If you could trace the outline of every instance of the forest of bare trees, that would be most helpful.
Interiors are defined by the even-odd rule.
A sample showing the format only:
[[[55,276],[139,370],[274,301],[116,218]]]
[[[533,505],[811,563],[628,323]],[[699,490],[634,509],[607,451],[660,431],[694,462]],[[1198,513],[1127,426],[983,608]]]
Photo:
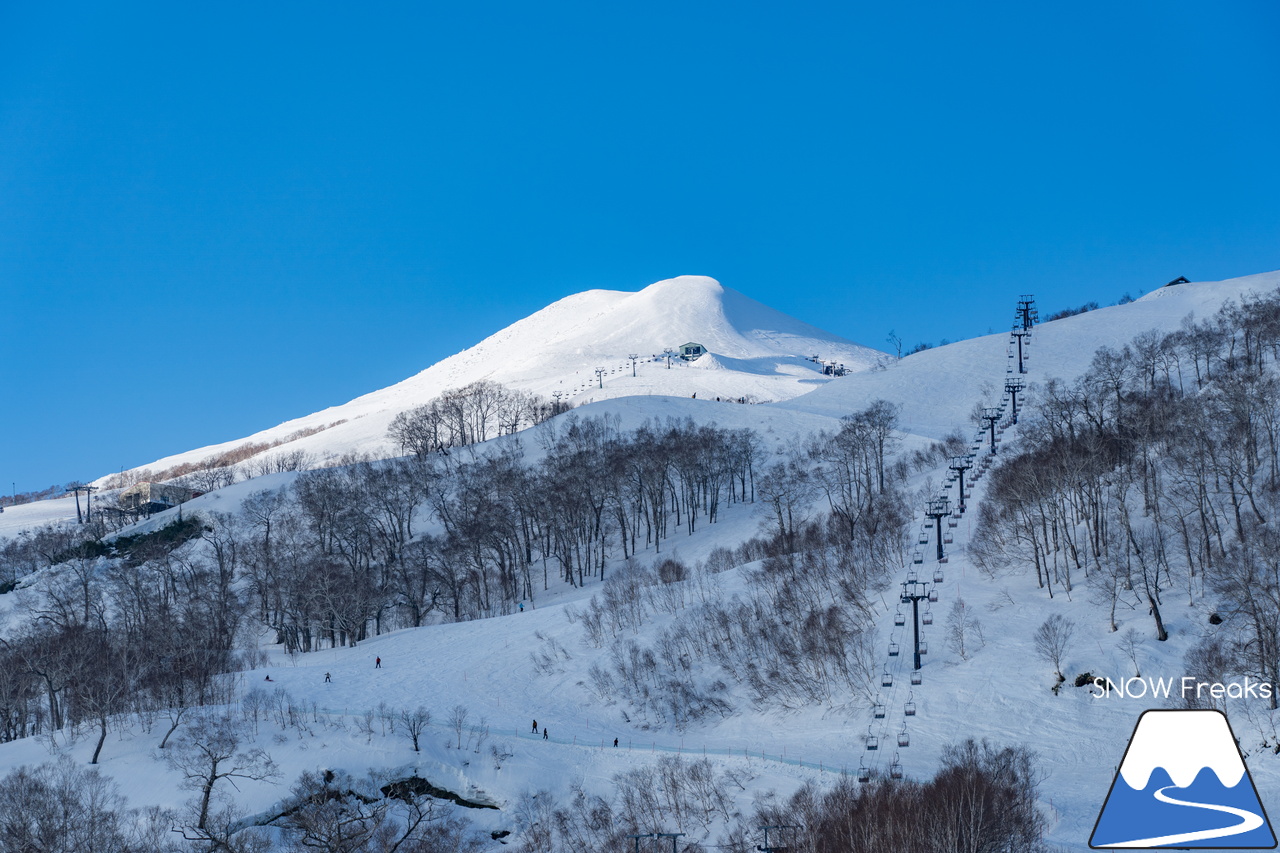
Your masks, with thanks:
[[[8,584],[45,569],[38,584],[17,593],[19,618],[0,640],[0,738],[7,740],[94,723],[103,741],[111,716],[134,711],[181,715],[184,709],[222,701],[218,675],[238,669],[245,627],[265,625],[287,652],[351,645],[388,630],[509,613],[556,584],[579,586],[607,578],[612,559],[626,558],[717,521],[724,505],[752,501],[761,451],[755,434],[675,421],[626,430],[607,420],[570,417],[545,427],[538,454],[527,457],[519,442],[388,460],[348,459],[343,465],[300,473],[287,488],[253,493],[235,513],[201,513],[145,535],[83,541],[86,532],[103,536],[103,527],[48,528],[5,542],[0,558]]]
[[[895,409],[880,401],[777,455],[766,453],[756,433],[673,419],[625,430],[613,419],[563,416],[542,426],[535,449],[513,437],[489,445],[456,440],[396,460],[347,458],[334,467],[298,472],[286,487],[252,493],[234,513],[203,512],[148,532],[109,538],[105,527],[49,528],[10,541],[0,551],[5,578],[39,578],[17,593],[16,619],[0,640],[0,741],[42,735],[54,742],[89,735],[98,761],[114,728],[142,725],[194,794],[182,815],[130,811],[101,780],[61,764],[24,772],[21,784],[78,785],[100,794],[109,807],[101,828],[120,851],[319,849],[362,851],[470,849],[474,836],[413,797],[398,805],[343,776],[299,778],[292,810],[275,821],[275,841],[244,828],[217,796],[231,781],[278,777],[268,755],[252,745],[260,721],[301,731],[332,725],[318,709],[294,706],[285,696],[238,688],[234,672],[259,663],[245,638],[265,627],[285,651],[301,654],[360,642],[388,630],[512,613],[557,586],[598,586],[594,596],[571,612],[589,643],[610,648],[609,664],[593,667],[587,688],[646,723],[681,728],[700,717],[735,713],[731,694],[760,707],[799,708],[811,703],[870,701],[879,664],[871,627],[878,590],[903,559],[909,520],[905,482],[915,467],[897,456]],[[676,760],[616,779],[621,805],[656,819],[735,821],[729,790],[745,780],[705,763]],[[719,521],[726,507],[752,503],[760,534],[690,566],[671,553],[671,542]],[[549,796],[526,804],[557,849],[581,849],[599,833],[561,816]],[[383,733],[402,733],[416,748],[432,715],[424,708],[381,711]],[[551,673],[564,650],[551,641],[533,654],[534,670]],[[721,596],[718,574],[744,566],[745,592]],[[453,710],[454,739],[481,742],[460,706]],[[675,617],[641,641],[633,630],[660,613]],[[478,440],[503,417],[489,414],[465,427]],[[606,803],[578,791],[576,805]],[[601,839],[635,823],[620,820]],[[48,849],[79,842],[51,838]]]
[[[973,544],[975,560],[988,571],[1026,570],[1046,595],[1087,594],[1096,602],[1111,629],[1143,620],[1159,641],[1168,638],[1165,617],[1171,604],[1204,604],[1211,612],[1205,642],[1214,649],[1196,651],[1197,660],[1217,659],[1233,673],[1277,684],[1280,677],[1280,293],[1227,304],[1213,316],[1197,322],[1188,317],[1176,333],[1140,333],[1129,346],[1098,349],[1086,374],[1073,382],[1050,381],[1034,395],[1038,402],[1025,420],[1018,450],[995,470]]]

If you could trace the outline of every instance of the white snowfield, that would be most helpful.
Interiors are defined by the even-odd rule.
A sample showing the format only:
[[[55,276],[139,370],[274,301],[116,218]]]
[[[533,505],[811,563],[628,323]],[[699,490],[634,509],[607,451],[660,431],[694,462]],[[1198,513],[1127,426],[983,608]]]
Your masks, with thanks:
[[[1003,363],[1016,372],[1016,348],[1010,344],[1008,331],[922,351],[892,363],[886,370],[869,372],[842,379],[779,405],[785,408],[836,417],[865,405],[864,401],[885,398],[901,405],[900,422],[905,431],[937,440],[963,423],[967,432],[971,409],[977,401],[994,407],[1003,393],[1006,374],[998,366]],[[1175,331],[1188,314],[1200,320],[1213,314],[1226,300],[1238,300],[1251,294],[1266,294],[1280,287],[1280,271],[1220,281],[1162,287],[1127,305],[1107,307],[1037,326],[1023,347],[1035,369],[1026,377],[1030,383],[1053,378],[1072,380],[1085,373],[1097,349],[1103,346],[1120,348],[1146,330]],[[1011,294],[1009,316],[993,320],[1011,322],[1017,294]]]
[[[681,731],[626,717],[622,706],[601,701],[589,687],[591,666],[610,667],[610,644],[594,649],[565,610],[600,587],[542,593],[523,614],[394,632],[348,648],[290,657],[272,650],[271,666],[242,675],[244,687],[281,688],[318,718],[308,732],[263,727],[258,743],[270,751],[285,774],[281,784],[248,783],[236,797],[250,812],[264,812],[286,795],[288,784],[304,768],[394,768],[500,805],[501,811],[465,812],[485,829],[513,829],[512,812],[523,791],[550,788],[564,803],[572,783],[607,796],[612,776],[676,752],[736,767],[753,781],[736,793],[738,808],[749,814],[752,795],[771,788],[787,796],[804,780],[831,783],[836,772],[865,764],[883,771],[895,752],[893,737],[906,724],[911,746],[897,750],[908,777],[930,776],[945,745],[970,736],[1000,745],[1026,744],[1038,752],[1044,775],[1039,791],[1054,844],[1083,852],[1139,714],[1168,700],[1096,698],[1068,682],[1055,696],[1053,674],[1034,652],[1033,633],[1049,613],[1060,613],[1078,624],[1063,672],[1125,676],[1133,667],[1117,645],[1127,628],[1138,631],[1143,676],[1179,678],[1184,653],[1198,641],[1208,611],[1171,593],[1164,615],[1170,641],[1156,642],[1145,609],[1120,612],[1120,631],[1110,634],[1084,583],[1050,600],[1025,573],[989,578],[971,566],[965,550],[987,480],[974,487],[972,508],[956,528],[933,625],[924,629],[929,646],[920,687],[908,685],[910,654],[891,659],[896,683],[882,695],[889,718],[876,721],[863,700],[791,711],[753,708],[745,696],[733,694],[734,714],[704,719]],[[759,431],[769,452],[788,449],[809,432],[838,426],[838,418],[883,398],[900,406],[907,449],[957,430],[973,435],[972,406],[997,404],[1010,363],[1007,333],[964,341],[870,369],[880,355],[785,317],[705,279],[680,277],[632,294],[596,291],[568,298],[396,386],[251,437],[257,441],[345,417],[349,422],[297,442],[315,454],[383,447],[386,425],[394,414],[445,389],[486,377],[544,393],[595,376],[585,372],[608,356],[647,353],[693,340],[710,348],[711,357],[671,370],[652,362],[607,378],[594,397],[616,397],[579,408],[578,416],[610,415],[626,427],[671,416]],[[1163,288],[1133,303],[1036,326],[1028,350],[1028,400],[1048,378],[1074,379],[1086,368],[1098,346],[1120,347],[1146,329],[1176,330],[1185,316],[1207,317],[1226,301],[1280,287],[1280,273]],[[121,782],[132,804],[176,806],[188,797],[155,752],[159,734],[134,728],[108,738],[101,770]],[[759,506],[727,506],[720,522],[663,542],[663,553],[693,563],[718,546],[733,547],[758,532]],[[418,755],[403,736],[360,733],[356,722],[381,703],[394,710],[426,706],[435,719]],[[482,753],[446,746],[453,735],[443,722],[454,705],[463,705],[510,754],[499,769]],[[981,622],[987,641],[965,660],[948,650],[942,630],[952,604],[961,597]],[[281,487],[297,475],[281,473],[197,498],[187,509],[230,511],[256,489]],[[1248,761],[1264,805],[1280,812],[1280,758],[1255,750]],[[1243,743],[1257,745],[1276,730],[1264,703],[1253,703],[1233,724]],[[0,770],[49,759],[50,745],[42,739],[0,745]],[[832,380],[785,353],[810,351],[864,370]],[[885,642],[909,643],[909,635],[893,625],[896,583],[886,589],[879,625]],[[741,568],[711,576],[712,594],[725,599],[747,592]],[[679,614],[658,613],[635,635],[614,640],[649,642]],[[86,735],[69,745],[59,736],[56,750],[86,762],[94,740]],[[713,400],[749,393],[786,400],[769,406],[743,406]],[[910,485],[935,492],[947,471],[922,472]],[[202,457],[219,448],[206,448],[151,464],[154,469]],[[0,516],[0,529],[23,510],[42,520],[51,514],[19,507]],[[870,729],[886,746],[878,753],[866,752],[863,739]],[[537,441],[524,435],[503,438],[536,453]],[[530,733],[533,718],[550,731],[547,741]],[[550,660],[546,674],[534,670],[533,654]],[[581,378],[555,372],[568,363],[585,373]],[[991,323],[1011,322],[1017,293],[1010,293],[1008,315]],[[902,711],[909,700],[918,712],[907,719]]]
[[[197,462],[249,442],[273,444],[301,430],[325,428],[323,432],[300,438],[267,453],[305,450],[318,465],[353,451],[386,456],[397,451],[385,433],[397,413],[425,404],[445,391],[483,380],[580,403],[617,397],[659,395],[767,401],[789,399],[833,380],[810,357],[843,364],[850,371],[864,371],[888,356],[790,317],[703,276],[680,276],[631,292],[593,290],[566,297],[396,385],[242,438],[169,456],[140,467],[158,471],[184,463]],[[698,342],[710,353],[693,362],[662,358],[664,350]],[[633,377],[631,354],[638,356]]]

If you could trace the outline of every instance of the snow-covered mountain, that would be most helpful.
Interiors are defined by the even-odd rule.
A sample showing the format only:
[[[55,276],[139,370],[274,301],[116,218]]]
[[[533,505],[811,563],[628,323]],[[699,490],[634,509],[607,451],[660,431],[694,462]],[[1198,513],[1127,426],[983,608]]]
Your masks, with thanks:
[[[580,624],[565,618],[568,602],[580,606],[598,587],[549,593],[519,615],[386,633],[353,647],[291,657],[272,650],[270,664],[245,676],[247,686],[264,680],[328,715],[329,722],[272,751],[289,775],[321,765],[352,770],[396,765],[449,781],[458,791],[481,787],[503,810],[482,816],[494,830],[507,828],[520,791],[547,786],[562,794],[572,780],[601,791],[612,774],[647,766],[663,753],[712,757],[752,778],[751,790],[788,792],[807,779],[829,784],[837,771],[890,760],[891,749],[870,759],[863,740],[872,731],[887,745],[909,728],[911,745],[898,751],[908,777],[924,778],[936,770],[943,746],[967,736],[1035,747],[1046,777],[1039,790],[1053,842],[1082,851],[1138,714],[1157,699],[1098,698],[1074,686],[1055,695],[1031,638],[1048,613],[1063,613],[1077,622],[1077,639],[1064,670],[1122,677],[1132,670],[1119,644],[1127,629],[1150,640],[1150,617],[1140,609],[1120,614],[1121,632],[1108,631],[1085,583],[1051,600],[1025,575],[988,575],[971,563],[967,551],[976,511],[957,523],[950,546],[923,684],[907,682],[904,656],[892,658],[898,680],[879,697],[892,711],[887,724],[856,703],[785,710],[753,707],[681,730],[638,724],[585,688],[592,665],[609,666],[610,649],[586,644]],[[667,415],[757,431],[768,453],[778,452],[879,398],[898,405],[908,450],[959,429],[970,435],[973,404],[996,405],[1015,359],[1007,333],[968,340],[886,363],[881,355],[786,317],[704,278],[679,278],[631,294],[595,291],[567,298],[398,385],[246,439],[264,442],[310,426],[347,421],[295,443],[316,454],[384,448],[386,425],[396,412],[481,377],[544,393],[565,387],[586,405],[583,416],[608,414],[627,427]],[[1280,271],[1236,279],[1161,288],[1137,301],[1038,325],[1026,350],[1028,394],[1033,397],[1050,378],[1073,379],[1087,369],[1097,347],[1122,347],[1143,331],[1176,331],[1188,315],[1203,321],[1226,303],[1280,288]],[[354,736],[360,716],[380,702],[403,709],[426,701],[439,716],[455,702],[471,709],[514,756],[497,768],[447,746],[449,728],[437,722],[421,756],[390,736]],[[122,783],[134,803],[181,804],[175,779],[132,732],[112,749],[103,770]],[[1206,602],[1185,603],[1166,607],[1169,642],[1146,641],[1140,652],[1144,676],[1182,675],[1183,657],[1206,625]],[[719,521],[675,542],[673,553],[692,565],[718,548],[733,548],[758,531],[758,507],[738,506]],[[986,628],[986,646],[966,659],[948,652],[941,632],[945,614],[962,598]],[[287,472],[238,484],[191,501],[189,511],[234,511],[253,491],[285,485],[296,476]],[[0,535],[37,521],[76,516],[70,498],[12,508],[0,517]],[[688,341],[702,343],[711,353],[686,366],[642,362],[633,380],[627,353],[653,354]],[[1267,749],[1247,758],[1264,805],[1280,797],[1280,766]],[[45,743],[31,738],[0,747],[0,770],[47,759]],[[1273,715],[1256,705],[1237,729],[1256,744],[1274,735]],[[708,597],[745,596],[748,584],[737,569],[715,575]],[[649,643],[677,617],[662,613],[616,640]],[[814,353],[862,371],[831,381],[802,357]],[[907,640],[893,619],[893,589],[876,622],[883,643]],[[283,796],[278,785],[246,786],[242,802],[257,810]],[[948,473],[942,468],[917,473],[910,486],[931,493]],[[713,399],[748,393],[778,401],[770,405],[740,406]],[[154,463],[153,468],[201,458],[221,448],[206,448]],[[595,365],[621,367],[591,393]],[[531,716],[552,728],[547,742],[528,731]],[[84,741],[59,747],[81,759],[90,747]],[[541,674],[531,672],[533,655],[550,660]],[[981,506],[987,482],[974,487],[973,507]]]
[[[224,453],[246,443],[274,444],[300,432],[324,431],[289,441],[287,451],[304,450],[318,462],[352,452],[386,453],[394,448],[385,435],[394,415],[428,402],[447,390],[484,380],[578,403],[617,397],[652,395],[746,398],[762,402],[793,398],[832,380],[811,357],[843,365],[848,372],[864,371],[878,363],[885,354],[804,323],[703,276],[682,276],[652,284],[637,292],[593,290],[566,297],[398,384],[242,438],[162,458],[144,467],[159,471]],[[708,352],[694,361],[663,358],[664,351],[687,343],[700,343]],[[630,354],[639,355],[633,376]],[[600,382],[595,370],[602,367],[606,372]]]

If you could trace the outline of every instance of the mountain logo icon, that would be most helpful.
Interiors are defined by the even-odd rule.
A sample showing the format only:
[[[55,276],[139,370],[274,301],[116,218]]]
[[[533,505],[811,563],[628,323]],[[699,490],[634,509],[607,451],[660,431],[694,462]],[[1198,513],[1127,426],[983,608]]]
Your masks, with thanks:
[[[1088,843],[1091,849],[1274,849],[1278,844],[1224,713],[1214,710],[1148,710],[1140,717]]]

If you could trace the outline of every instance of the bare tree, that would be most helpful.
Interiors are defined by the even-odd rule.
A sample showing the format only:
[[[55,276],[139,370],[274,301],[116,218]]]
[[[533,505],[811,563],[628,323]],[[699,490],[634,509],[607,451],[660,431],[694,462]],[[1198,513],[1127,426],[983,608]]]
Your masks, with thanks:
[[[1141,676],[1140,666],[1138,662],[1138,649],[1142,643],[1142,639],[1134,629],[1130,628],[1125,633],[1120,640],[1119,647],[1122,653],[1132,662],[1136,678]]]
[[[1040,658],[1051,664],[1060,681],[1066,679],[1061,670],[1061,664],[1074,630],[1074,622],[1056,613],[1049,616],[1037,630],[1034,636],[1035,649]]]
[[[372,776],[359,781],[342,771],[304,772],[292,788],[292,800],[284,815],[273,822],[283,830],[289,851],[324,851],[328,853],[474,853],[483,847],[481,840],[464,822],[449,817],[430,796],[423,796],[413,785],[416,780],[387,783]]]
[[[973,609],[968,606],[962,598],[957,598],[952,607],[948,616],[946,627],[947,641],[950,648],[963,660],[967,660],[975,648],[985,645],[981,624],[974,614]]]
[[[455,732],[457,741],[457,748],[461,750],[461,737],[469,715],[468,709],[460,704],[456,704],[451,710],[449,719],[450,725]]]
[[[410,738],[415,752],[419,752],[419,740],[422,733],[430,723],[430,713],[424,706],[420,706],[415,710],[402,710],[396,719],[396,725]]]
[[[33,767],[23,767],[0,779],[0,850],[22,853],[78,853],[82,851],[146,851],[150,853],[176,853],[177,844],[168,838],[166,814],[158,811],[144,816],[128,808],[114,783],[94,770],[83,770],[65,755],[56,762]],[[155,832],[161,825],[165,831]]]
[[[241,749],[241,738],[236,722],[229,716],[209,716],[190,726],[174,738],[173,748],[166,751],[166,759],[170,766],[184,776],[184,785],[198,792],[197,820],[193,829],[201,833],[209,830],[210,804],[217,784],[222,780],[243,779],[261,781],[278,777],[279,773],[271,757],[261,748]]]

